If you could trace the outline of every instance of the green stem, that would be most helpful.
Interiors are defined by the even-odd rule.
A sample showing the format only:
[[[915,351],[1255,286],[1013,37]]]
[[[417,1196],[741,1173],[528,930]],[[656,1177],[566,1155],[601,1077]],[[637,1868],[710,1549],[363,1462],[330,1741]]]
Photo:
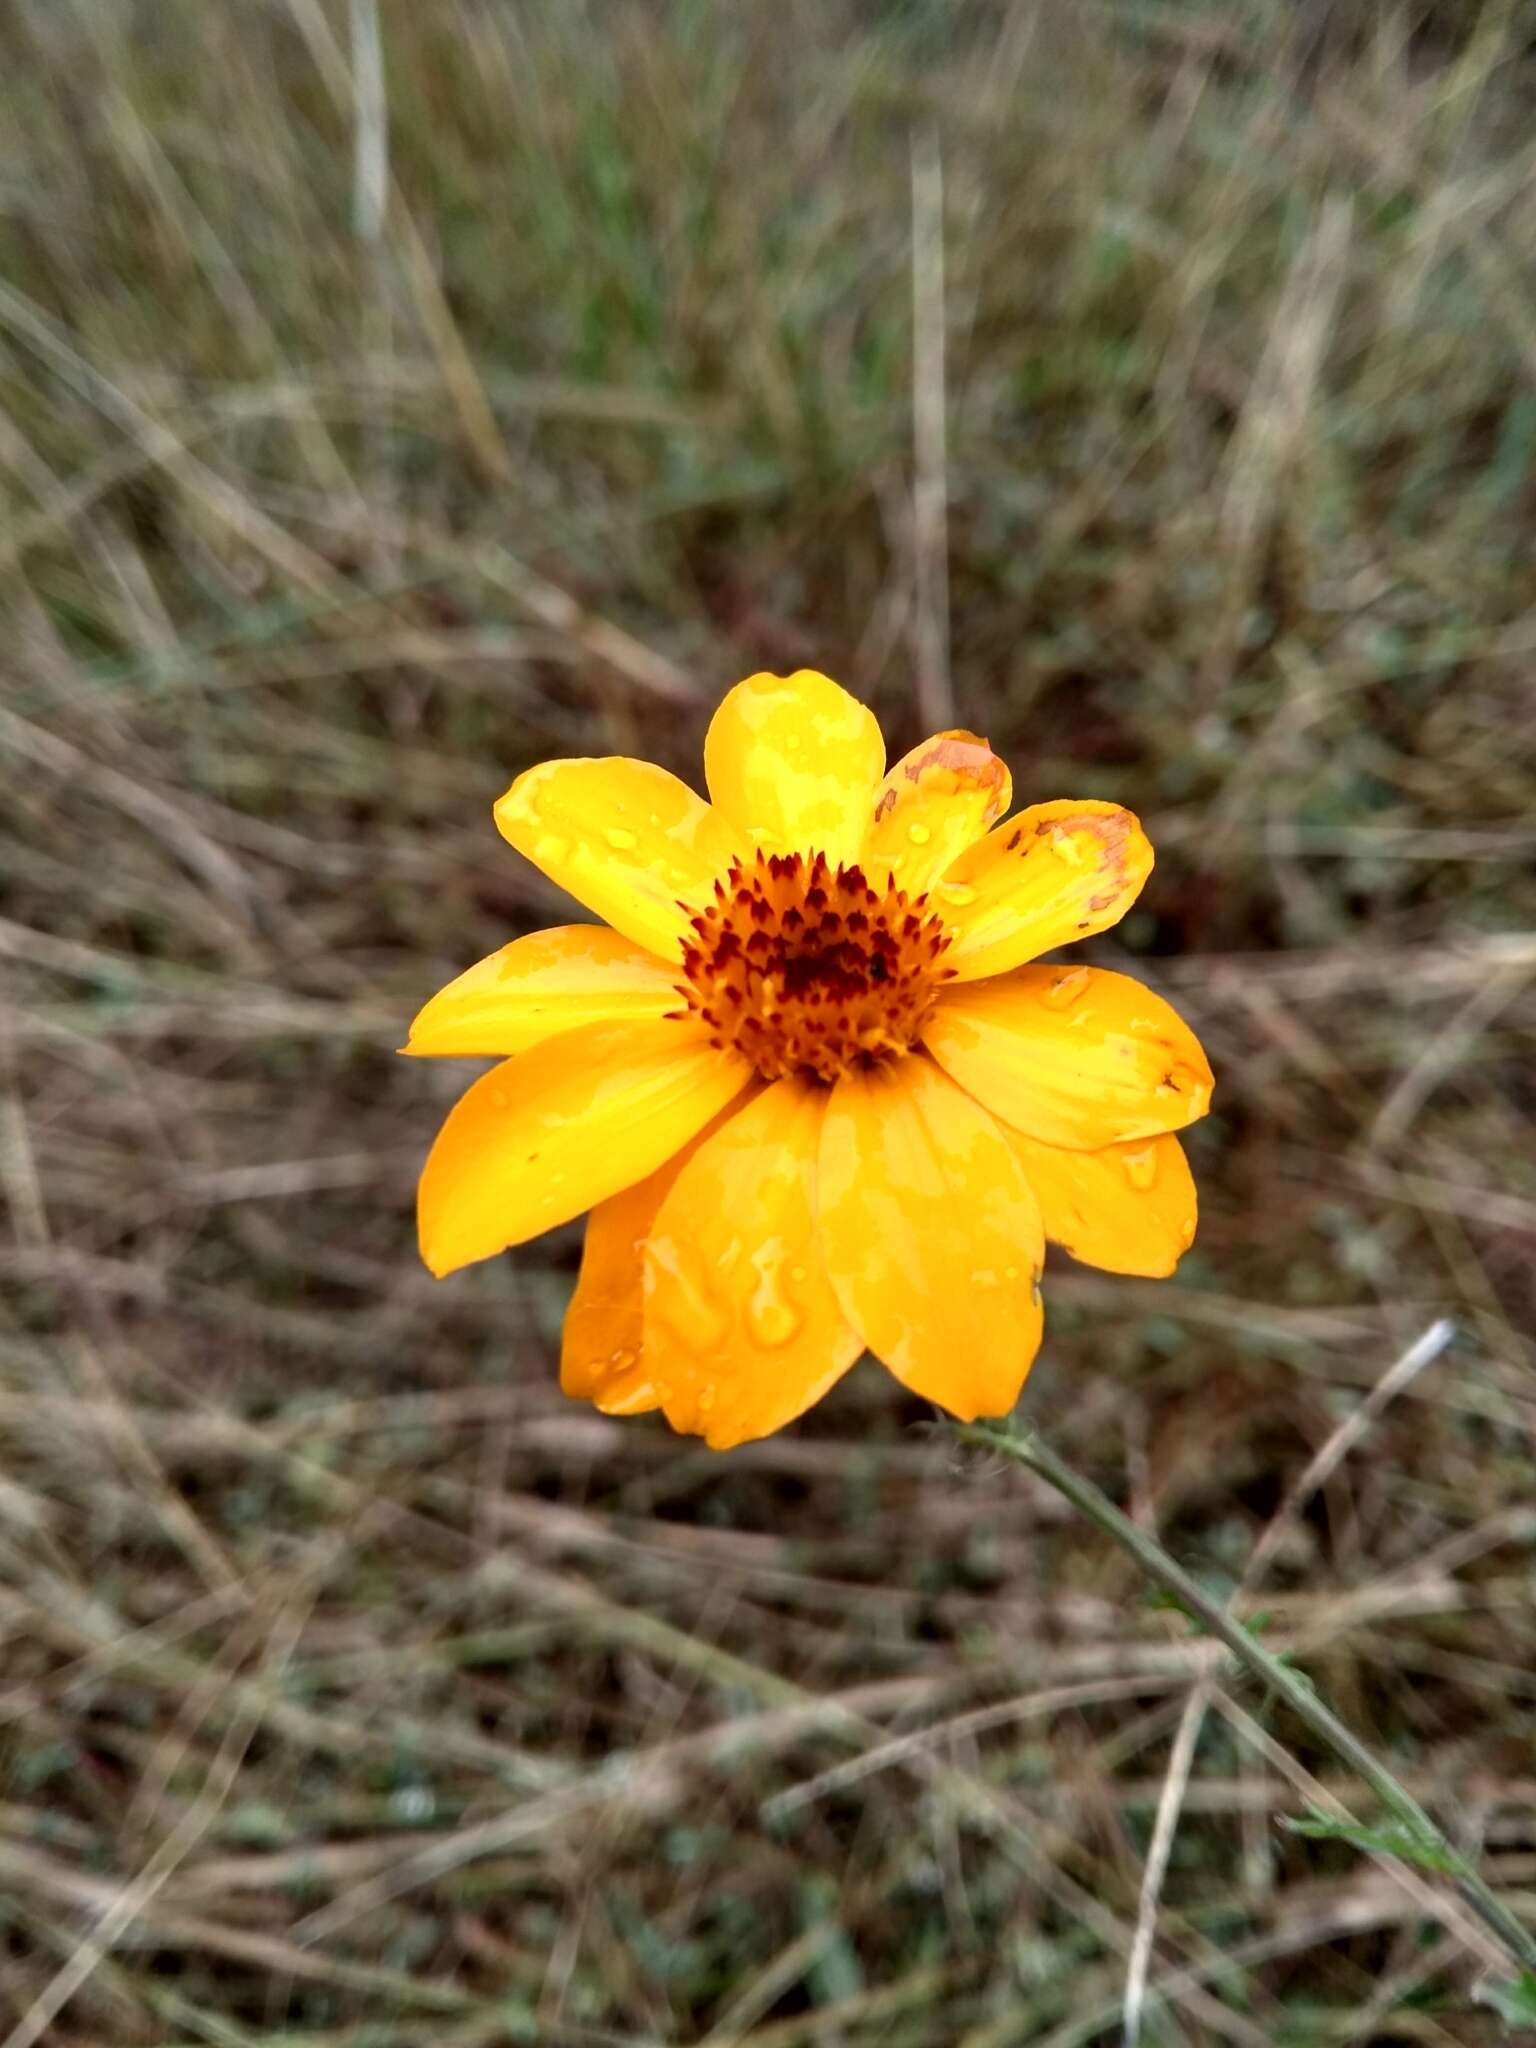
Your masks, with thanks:
[[[986,1426],[953,1424],[958,1437],[1007,1456],[1045,1480],[1129,1553],[1149,1576],[1170,1593],[1231,1651],[1241,1665],[1284,1699],[1299,1718],[1374,1791],[1383,1806],[1439,1856],[1459,1866],[1456,1889],[1522,1969],[1536,1969],[1536,1939],[1459,1854],[1427,1812],[1304,1681],[1211,1597],[1153,1538],[1139,1528],[1098,1489],[1034,1436],[1013,1434]]]

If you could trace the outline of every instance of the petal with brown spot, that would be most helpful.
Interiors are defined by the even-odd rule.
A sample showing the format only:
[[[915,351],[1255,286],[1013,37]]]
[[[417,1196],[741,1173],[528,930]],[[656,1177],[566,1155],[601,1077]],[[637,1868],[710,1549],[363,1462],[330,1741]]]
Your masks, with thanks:
[[[961,729],[937,734],[907,754],[887,774],[877,795],[862,861],[865,871],[880,879],[888,871],[895,885],[912,895],[926,891],[933,880],[1005,814],[1012,796],[1009,770],[984,739]]]
[[[1136,816],[1111,802],[1064,799],[1033,806],[1010,818],[956,858],[933,887],[933,901],[954,935],[946,961],[957,980],[968,981],[1004,974],[1057,947],[1098,933],[1117,923],[1138,896],[1153,866],[1153,850]]]

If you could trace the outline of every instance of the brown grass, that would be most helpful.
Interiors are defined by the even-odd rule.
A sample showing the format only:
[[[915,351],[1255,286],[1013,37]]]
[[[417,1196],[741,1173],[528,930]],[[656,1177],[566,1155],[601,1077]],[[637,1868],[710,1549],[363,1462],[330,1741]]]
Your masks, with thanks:
[[[1225,1591],[1302,1469],[1433,1317],[1459,1331],[1284,1530],[1249,1609],[1535,1920],[1536,1287],[1536,229],[1530,24],[1520,7],[1307,8],[789,0],[569,4],[17,0],[0,15],[0,760],[0,1189],[0,2040],[72,2045],[975,2048],[1116,2041],[1155,1813],[1165,1811],[1144,2043],[1493,2043],[1486,1957],[1438,1888],[1277,1826],[1311,1799],[1369,1805],[1281,1712],[1231,1683],[1178,1746],[1210,1648],[1053,1500],[955,1447],[872,1366],[785,1437],[727,1456],[562,1403],[552,1372],[574,1235],[435,1285],[413,1252],[413,1173],[462,1072],[394,1059],[409,1013],[456,969],[562,905],[493,835],[488,804],[520,767],[559,752],[641,751],[692,775],[710,702],[750,668],[822,665],[871,700],[898,750],[949,704],[1011,759],[1020,796],[1124,799],[1147,818],[1160,860],[1140,908],[1092,952],[1154,980],[1199,1027],[1219,1071],[1218,1112],[1193,1135],[1203,1228],[1174,1283],[1123,1282],[1054,1261],[1028,1417]]]

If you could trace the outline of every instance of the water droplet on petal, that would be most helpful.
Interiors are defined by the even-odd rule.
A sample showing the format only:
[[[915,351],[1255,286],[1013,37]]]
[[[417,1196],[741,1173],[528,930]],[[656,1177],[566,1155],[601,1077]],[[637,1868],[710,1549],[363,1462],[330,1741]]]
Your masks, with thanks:
[[[1142,1191],[1150,1189],[1156,1179],[1158,1168],[1157,1152],[1154,1146],[1149,1145],[1134,1151],[1122,1152],[1121,1157],[1123,1169],[1132,1187]]]
[[[797,1310],[783,1298],[775,1296],[764,1297],[754,1296],[747,1306],[746,1320],[755,1340],[765,1348],[777,1348],[791,1341],[801,1326],[801,1318]]]
[[[926,845],[931,839],[931,830],[925,825],[914,822],[908,826],[908,837],[914,845],[921,846]]]
[[[1019,1277],[1019,1267],[1011,1265],[1005,1268],[1005,1278],[1010,1284],[1016,1282]]]
[[[510,1103],[510,1092],[505,1086],[495,1085],[488,1092],[488,1098],[492,1107],[499,1110],[506,1109]]]
[[[1091,980],[1087,967],[1078,966],[1063,971],[1053,979],[1044,997],[1047,1006],[1057,1009],[1064,1009],[1070,1006],[1082,995]]]
[[[1079,835],[1064,829],[1058,829],[1050,835],[1049,843],[1053,852],[1067,864],[1075,867],[1083,864],[1085,851]]]
[[[562,863],[569,857],[571,850],[570,841],[556,833],[545,833],[536,838],[532,851],[532,857],[536,865],[545,868]]]
[[[669,1301],[662,1320],[667,1331],[680,1348],[701,1357],[709,1356],[717,1352],[727,1329],[727,1318],[714,1305],[695,1293],[685,1301],[675,1298]]]
[[[699,1392],[697,1399],[697,1407],[700,1413],[706,1415],[715,1407],[718,1396],[717,1389],[713,1386],[707,1386]]]
[[[632,1349],[622,1347],[613,1351],[608,1362],[611,1369],[620,1372],[630,1370],[638,1361],[638,1353]]]
[[[656,1270],[648,1283],[654,1290],[652,1298],[661,1321],[682,1352],[705,1358],[717,1351],[728,1327],[728,1314],[667,1238],[651,1238],[648,1249]],[[684,1360],[674,1361],[675,1368],[684,1368]]]
[[[808,1276],[806,1267],[799,1265],[795,1265],[790,1268],[790,1278],[797,1285],[804,1284]]]
[[[969,885],[945,882],[940,882],[934,892],[941,900],[957,908],[966,906],[976,901],[977,891]]]
[[[801,742],[798,734],[792,732],[784,736],[784,743],[786,751],[793,753],[799,750]]]
[[[604,837],[609,847],[620,852],[633,850],[637,843],[636,836],[630,831],[617,827],[605,829]]]
[[[999,1283],[997,1272],[990,1269],[975,1269],[968,1276],[970,1286],[988,1289],[995,1288]]]

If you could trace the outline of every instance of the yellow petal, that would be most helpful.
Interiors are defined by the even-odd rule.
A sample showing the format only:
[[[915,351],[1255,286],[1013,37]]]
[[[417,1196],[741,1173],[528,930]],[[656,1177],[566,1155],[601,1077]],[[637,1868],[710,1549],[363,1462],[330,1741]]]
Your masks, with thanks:
[[[857,860],[884,766],[884,747],[878,725],[869,710],[825,675],[803,669],[786,678],[764,673],[751,676],[728,692],[709,725],[704,752],[706,779],[714,803],[755,846],[768,853],[822,851],[834,865]]]
[[[1195,1236],[1198,1194],[1178,1138],[1167,1135],[1086,1152],[1046,1145],[1004,1127],[1040,1204],[1047,1238],[1082,1262],[1112,1272],[1150,1277],[1169,1276]]]
[[[955,936],[944,960],[957,979],[969,981],[1005,973],[1059,946],[1096,934],[1117,923],[1138,896],[1153,866],[1153,850],[1135,815],[1115,804],[1091,800],[1060,800],[1025,808],[957,858],[934,887],[934,901]]]
[[[572,1398],[591,1400],[603,1413],[629,1415],[656,1408],[661,1403],[643,1357],[643,1254],[657,1212],[685,1164],[723,1123],[741,1112],[734,1101],[659,1169],[644,1180],[595,1206],[588,1219],[578,1282],[564,1322],[560,1377],[562,1390]]]
[[[661,1204],[646,1247],[645,1367],[674,1429],[703,1436],[712,1449],[722,1449],[772,1433],[812,1406],[856,1360],[863,1347],[830,1288],[818,1244],[812,1198],[818,1145],[829,1091],[789,1077],[769,1087],[701,1144]]]
[[[1045,1243],[1039,1207],[1013,1149],[992,1117],[919,1054],[887,1067],[850,1074],[836,1084],[823,1126],[817,1197],[821,1238],[831,1281],[844,1310],[869,1346],[905,1385],[964,1420],[1006,1413],[1014,1405],[1043,1331],[1039,1281]]]
[[[889,771],[879,789],[861,863],[877,888],[886,872],[909,894],[921,893],[1006,812],[1012,795],[1009,771],[984,739],[963,730],[941,732],[910,752]]]
[[[558,885],[637,944],[669,961],[678,957],[689,917],[678,902],[701,903],[740,849],[740,836],[686,784],[655,764],[621,757],[560,760],[542,764],[521,775],[494,808],[501,834]]]
[[[751,1071],[736,1055],[712,1049],[705,1034],[687,1022],[590,1025],[551,1039],[482,1076],[457,1103],[439,1133],[421,1177],[418,1202],[419,1238],[423,1260],[438,1277],[552,1229],[655,1171],[748,1083]]]
[[[1205,1055],[1190,1029],[1161,997],[1126,975],[1084,967],[1034,967],[975,986],[954,985],[943,991],[923,1027],[923,1040],[939,1064],[998,1118],[1044,1143],[1085,1151],[1177,1130],[1206,1114],[1214,1082]]]
[[[405,1052],[415,1055],[508,1055],[523,1052],[549,1037],[593,1022],[659,1019],[684,1005],[677,991],[678,972],[620,934],[604,926],[569,926],[548,929],[517,939],[463,972],[429,1001],[413,1021]]]

